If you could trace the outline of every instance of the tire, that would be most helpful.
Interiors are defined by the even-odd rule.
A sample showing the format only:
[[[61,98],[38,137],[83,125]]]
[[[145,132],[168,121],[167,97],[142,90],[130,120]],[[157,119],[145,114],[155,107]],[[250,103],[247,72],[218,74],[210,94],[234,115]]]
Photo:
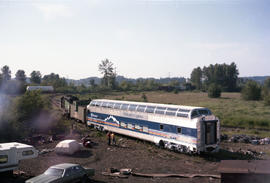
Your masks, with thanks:
[[[87,175],[84,175],[81,181],[81,183],[87,183],[88,182],[88,178]]]

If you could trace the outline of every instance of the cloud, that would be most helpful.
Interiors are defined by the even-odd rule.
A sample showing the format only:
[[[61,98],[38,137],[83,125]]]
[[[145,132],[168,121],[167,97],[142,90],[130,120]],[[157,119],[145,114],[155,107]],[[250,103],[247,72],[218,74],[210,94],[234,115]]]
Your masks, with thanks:
[[[52,20],[58,17],[71,17],[72,15],[71,9],[65,4],[50,4],[46,3],[48,4],[35,4],[35,6],[42,14],[45,20]]]

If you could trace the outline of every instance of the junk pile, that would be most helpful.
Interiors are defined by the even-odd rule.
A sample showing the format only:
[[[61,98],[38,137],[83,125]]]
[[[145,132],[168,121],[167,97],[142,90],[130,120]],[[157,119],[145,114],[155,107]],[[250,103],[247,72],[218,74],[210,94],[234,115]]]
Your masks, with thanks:
[[[91,139],[89,135],[86,136],[81,139],[83,146],[87,148],[91,148],[97,144],[95,143],[91,140]]]
[[[171,177],[186,178],[203,177],[207,177],[211,178],[220,179],[220,175],[210,174],[155,174],[137,173],[133,172],[132,169],[127,168],[118,170],[119,169],[114,168],[110,168],[106,171],[108,172],[102,172],[102,175],[114,177],[123,178],[127,178],[132,175],[132,176],[136,176],[148,178],[156,178]]]
[[[258,152],[254,150],[250,149],[245,150],[240,148],[237,150],[230,149],[227,151],[233,152],[240,153],[244,155],[248,156],[252,158],[256,158],[254,159],[261,157],[266,153],[262,152]]]
[[[47,148],[43,149],[40,151],[39,150],[39,155],[46,154],[54,151],[54,149],[45,149]]]
[[[255,145],[263,145],[270,144],[270,138],[266,137],[267,138],[262,138],[255,136],[243,135],[245,134],[237,135],[233,135],[233,136],[229,138],[227,134],[222,134],[221,136],[221,140],[224,141],[236,143],[249,143]]]

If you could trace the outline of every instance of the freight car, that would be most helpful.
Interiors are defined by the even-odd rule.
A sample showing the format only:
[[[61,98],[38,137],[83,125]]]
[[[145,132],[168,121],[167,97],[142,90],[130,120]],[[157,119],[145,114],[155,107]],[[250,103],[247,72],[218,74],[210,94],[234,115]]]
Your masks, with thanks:
[[[149,103],[122,101],[100,99],[92,100],[87,107],[88,111],[87,122],[87,126],[93,126],[99,129],[110,131],[117,133],[152,142],[160,146],[182,152],[194,152],[192,153],[209,152],[218,149],[220,138],[220,122],[218,118],[212,114],[210,110],[206,108],[177,105],[172,105]]]
[[[86,123],[87,110],[87,106],[90,102],[90,100],[74,100],[70,106],[70,118],[74,119],[83,123]]]
[[[89,104],[91,100],[80,100],[76,97],[71,95],[69,95],[61,98],[61,107],[63,111],[63,115],[67,117],[68,118],[74,119],[80,122],[85,123],[86,123],[86,119],[87,113],[86,115],[87,109],[87,105]]]
[[[61,97],[61,109],[62,109],[64,114],[68,114],[68,117],[70,117],[71,104],[74,102],[72,101],[79,100],[77,97],[70,95],[65,96]]]

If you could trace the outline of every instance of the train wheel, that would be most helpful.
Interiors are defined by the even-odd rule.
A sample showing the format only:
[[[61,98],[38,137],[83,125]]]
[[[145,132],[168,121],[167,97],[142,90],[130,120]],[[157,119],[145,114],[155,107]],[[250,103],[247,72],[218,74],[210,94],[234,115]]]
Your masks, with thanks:
[[[164,148],[165,146],[165,144],[163,140],[160,140],[159,143],[159,147]]]

